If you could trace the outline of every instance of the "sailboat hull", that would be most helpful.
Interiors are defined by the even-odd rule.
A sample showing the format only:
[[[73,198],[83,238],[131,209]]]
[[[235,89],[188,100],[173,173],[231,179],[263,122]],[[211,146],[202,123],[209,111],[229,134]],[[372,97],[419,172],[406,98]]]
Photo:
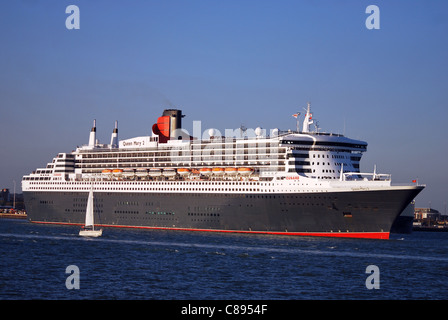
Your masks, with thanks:
[[[80,236],[89,237],[98,237],[102,235],[102,229],[98,230],[80,230],[79,233]]]

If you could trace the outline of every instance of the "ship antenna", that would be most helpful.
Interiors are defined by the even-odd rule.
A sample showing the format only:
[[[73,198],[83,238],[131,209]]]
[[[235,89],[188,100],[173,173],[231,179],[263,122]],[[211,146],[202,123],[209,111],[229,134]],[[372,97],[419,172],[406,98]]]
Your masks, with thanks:
[[[115,126],[111,136],[110,148],[117,148],[118,146],[118,121],[115,121]]]
[[[310,107],[310,102],[308,102],[307,105],[306,113],[305,118],[303,124],[303,132],[309,132],[309,125],[313,124],[312,115]]]
[[[242,124],[241,123],[240,129],[240,133],[242,138],[244,138],[245,133],[246,135],[247,128],[248,127],[246,127]]]
[[[89,138],[89,142],[88,146],[91,147],[95,147],[96,141],[96,118],[93,122],[93,126],[91,130]]]
[[[299,120],[300,112],[298,112],[295,114],[296,118],[296,123],[297,133],[300,133],[299,126]]]

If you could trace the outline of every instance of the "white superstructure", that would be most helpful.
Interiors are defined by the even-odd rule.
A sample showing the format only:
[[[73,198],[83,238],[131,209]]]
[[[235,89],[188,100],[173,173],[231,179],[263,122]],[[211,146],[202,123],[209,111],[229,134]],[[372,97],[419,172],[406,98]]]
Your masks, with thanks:
[[[118,141],[118,127],[116,122],[110,144],[99,144],[96,139],[96,120],[90,134],[88,145],[78,147],[73,153],[60,153],[44,168],[38,169],[23,179],[25,189],[32,184],[55,182],[76,182],[89,180],[108,181],[168,181],[172,180],[191,181],[207,178],[211,181],[264,181],[273,180],[278,181],[300,179],[307,182],[303,185],[331,185],[323,181],[360,180],[359,170],[362,153],[366,151],[367,142],[349,139],[341,135],[315,132],[309,131],[312,123],[310,105],[304,119],[302,132],[282,131],[274,130],[274,136],[262,136],[259,127],[256,131],[258,135],[250,138],[222,137],[213,136],[206,140],[189,139],[171,140],[161,143],[157,135],[139,137]],[[389,177],[376,175],[373,180],[390,181]]]

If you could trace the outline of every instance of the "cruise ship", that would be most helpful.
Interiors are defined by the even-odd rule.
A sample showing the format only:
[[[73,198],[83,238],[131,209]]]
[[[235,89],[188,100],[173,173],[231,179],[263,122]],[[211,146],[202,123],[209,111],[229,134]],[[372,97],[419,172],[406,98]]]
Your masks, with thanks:
[[[83,225],[89,191],[93,189],[95,196],[95,221],[102,227],[113,227],[264,234],[388,239],[393,222],[425,186],[414,184],[392,184],[390,174],[364,173],[360,171],[360,161],[367,148],[367,142],[348,138],[340,134],[319,132],[309,103],[302,120],[299,112],[293,115],[297,120],[297,129],[288,131],[240,128],[221,134],[216,130],[211,129],[201,135],[191,135],[182,127],[183,111],[176,109],[166,109],[153,126],[150,135],[118,140],[118,125],[116,121],[109,144],[100,144],[96,137],[96,121],[94,120],[87,145],[77,147],[75,151],[57,154],[49,164],[22,177],[22,187],[28,218],[30,222],[73,225]]]

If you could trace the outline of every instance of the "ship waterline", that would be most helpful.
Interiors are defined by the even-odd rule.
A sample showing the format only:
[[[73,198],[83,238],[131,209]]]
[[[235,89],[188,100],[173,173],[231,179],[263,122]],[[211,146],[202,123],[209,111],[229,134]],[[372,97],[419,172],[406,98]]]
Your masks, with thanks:
[[[169,191],[144,182],[129,184],[123,182],[114,184],[120,192],[109,190],[101,183],[97,185],[95,216],[98,225],[108,227],[125,227],[201,231],[213,231],[294,235],[373,238],[387,239],[393,222],[406,206],[424,188],[417,186],[380,188],[373,190],[350,190],[334,192],[273,192],[265,186],[260,189],[266,192],[246,191],[220,192],[220,187],[210,182],[201,185],[196,192],[179,191],[184,186],[173,183]],[[25,192],[24,197],[27,202],[28,216],[31,222],[70,224],[83,224],[87,192],[71,192],[66,190],[57,192]],[[256,185],[248,185],[245,189],[258,189]],[[155,192],[147,189],[162,189]],[[212,192],[207,190],[216,189]]]

